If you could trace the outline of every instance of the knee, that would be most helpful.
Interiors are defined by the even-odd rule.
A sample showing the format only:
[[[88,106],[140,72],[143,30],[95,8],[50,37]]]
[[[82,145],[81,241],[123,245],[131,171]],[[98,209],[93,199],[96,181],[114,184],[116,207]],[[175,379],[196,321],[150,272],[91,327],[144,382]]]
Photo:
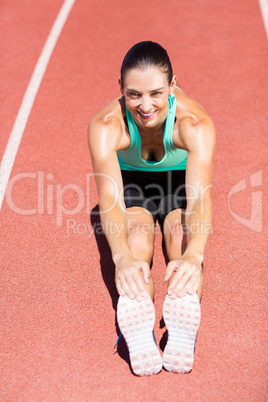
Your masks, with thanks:
[[[136,225],[130,228],[127,239],[129,247],[134,255],[138,255],[138,258],[142,258],[139,256],[144,256],[143,259],[151,259],[153,252],[153,235],[149,228],[144,226],[145,225],[139,224],[141,225]]]

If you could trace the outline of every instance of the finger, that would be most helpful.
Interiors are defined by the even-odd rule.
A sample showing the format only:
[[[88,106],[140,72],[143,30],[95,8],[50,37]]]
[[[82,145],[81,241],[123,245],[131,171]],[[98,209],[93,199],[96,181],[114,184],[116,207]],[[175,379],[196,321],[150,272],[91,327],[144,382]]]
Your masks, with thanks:
[[[134,298],[134,295],[131,290],[126,280],[124,279],[126,278],[121,278],[120,280],[120,284],[123,290],[128,297],[132,299]]]
[[[188,292],[189,294],[193,294],[197,292],[200,284],[200,280],[197,278],[195,278],[195,282],[193,279],[193,283],[191,280],[191,284],[189,280],[188,284],[189,282],[189,287]]]
[[[201,278],[199,271],[194,270],[194,271],[187,282],[182,289],[183,293],[185,291],[190,294],[193,294],[197,292],[200,284]],[[183,297],[181,295],[181,290],[178,294],[179,297]]]
[[[194,294],[198,292],[198,286],[194,286],[196,287],[192,287],[188,292],[190,295]]]
[[[185,272],[182,268],[180,273],[179,271],[177,276],[177,274],[175,275],[176,279],[176,280],[169,289],[169,291],[177,297],[178,296],[182,297],[184,295],[187,293],[184,288],[187,283],[191,277],[194,270],[194,269],[195,268],[191,267],[186,270]],[[182,271],[184,273],[181,275]]]
[[[134,277],[135,282],[140,294],[143,296],[145,296],[146,292],[145,294],[144,283],[141,276],[139,275]]]
[[[185,273],[186,268],[185,265],[181,265],[177,271],[177,272],[174,273],[169,282],[168,291],[169,294],[171,294],[178,285],[181,279]]]
[[[178,291],[184,288],[192,276],[192,275],[194,271],[194,267],[189,267],[187,271],[185,271],[183,275],[182,275],[180,279],[177,283],[176,288]]]
[[[131,278],[133,277],[128,277],[127,279],[127,283],[131,292],[132,292],[133,296],[132,298],[136,297],[140,292],[136,284],[135,279]]]
[[[192,277],[190,277],[190,278],[186,284],[185,284],[183,288],[181,288],[178,292],[178,297],[182,297],[189,293],[191,294],[196,292],[198,287],[197,281],[196,278]],[[192,293],[189,292],[191,291]]]
[[[117,278],[116,283],[116,287],[119,295],[121,296],[125,296],[125,292],[121,286],[120,282]]]
[[[146,284],[149,284],[151,274],[149,266],[146,262],[141,262],[140,270],[144,273],[143,274],[144,280]]]
[[[164,281],[168,281],[171,277],[174,271],[177,271],[179,269],[180,265],[178,261],[172,261],[168,263],[165,270],[165,274]]]

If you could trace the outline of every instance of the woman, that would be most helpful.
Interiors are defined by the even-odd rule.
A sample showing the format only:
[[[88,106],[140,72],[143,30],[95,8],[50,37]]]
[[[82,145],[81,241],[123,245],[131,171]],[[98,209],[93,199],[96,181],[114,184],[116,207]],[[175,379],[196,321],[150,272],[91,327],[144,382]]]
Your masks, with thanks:
[[[203,284],[202,265],[205,247],[211,227],[212,212],[211,197],[213,159],[215,144],[215,132],[213,123],[201,106],[183,93],[176,85],[176,80],[167,52],[157,43],[146,41],[133,46],[123,60],[119,82],[122,97],[115,99],[96,115],[89,124],[88,139],[98,192],[101,221],[110,247],[115,268],[115,281],[119,296],[117,315],[119,326],[129,348],[132,369],[136,375],[152,375],[162,370],[162,362],[166,370],[176,372],[189,372],[192,367],[195,340],[200,320],[200,301]],[[167,282],[167,291],[163,308],[163,314],[168,332],[168,341],[162,357],[154,341],[153,330],[155,318],[154,301],[154,284],[150,269],[154,245],[154,228],[158,219],[163,234],[168,261],[163,279]]]

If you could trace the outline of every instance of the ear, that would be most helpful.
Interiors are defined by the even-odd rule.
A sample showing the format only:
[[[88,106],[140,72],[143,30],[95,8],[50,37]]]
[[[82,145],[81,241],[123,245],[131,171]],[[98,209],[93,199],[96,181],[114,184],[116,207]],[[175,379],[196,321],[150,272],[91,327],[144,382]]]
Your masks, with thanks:
[[[123,87],[122,82],[120,77],[118,78],[118,82],[120,89],[120,90],[123,96]]]
[[[170,95],[174,93],[175,87],[176,87],[177,77],[175,75],[172,77],[172,81],[169,89],[169,93]]]

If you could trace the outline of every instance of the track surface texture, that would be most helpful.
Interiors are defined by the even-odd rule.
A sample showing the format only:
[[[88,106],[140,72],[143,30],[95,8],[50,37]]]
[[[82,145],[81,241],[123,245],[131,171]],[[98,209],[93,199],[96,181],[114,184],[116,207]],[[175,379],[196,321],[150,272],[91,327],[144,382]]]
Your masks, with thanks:
[[[1,224],[0,253],[1,274],[0,289],[1,311],[0,324],[1,354],[0,401],[193,401],[264,401],[267,397],[267,232],[267,163],[268,57],[267,40],[258,0],[205,0],[134,1],[76,0],[65,23],[50,59],[27,122],[11,173],[0,215]],[[124,338],[119,341],[117,350],[112,349],[120,331],[115,316],[118,298],[114,283],[114,268],[108,246],[101,231],[97,211],[97,196],[87,144],[86,134],[88,122],[95,113],[120,94],[117,83],[122,57],[135,42],[149,39],[161,43],[169,52],[179,85],[187,95],[199,102],[214,121],[217,133],[213,191],[213,232],[207,245],[204,264],[205,285],[201,304],[202,314],[195,351],[193,368],[189,374],[178,374],[164,370],[153,376],[135,376],[131,370],[128,350]],[[0,160],[4,155],[10,134],[32,74],[54,22],[63,4],[63,0],[2,0],[0,4],[0,69],[1,73],[0,90]],[[152,270],[156,285],[154,334],[162,356],[168,338],[162,318],[163,304],[166,293],[160,229],[156,232],[155,253]]]

